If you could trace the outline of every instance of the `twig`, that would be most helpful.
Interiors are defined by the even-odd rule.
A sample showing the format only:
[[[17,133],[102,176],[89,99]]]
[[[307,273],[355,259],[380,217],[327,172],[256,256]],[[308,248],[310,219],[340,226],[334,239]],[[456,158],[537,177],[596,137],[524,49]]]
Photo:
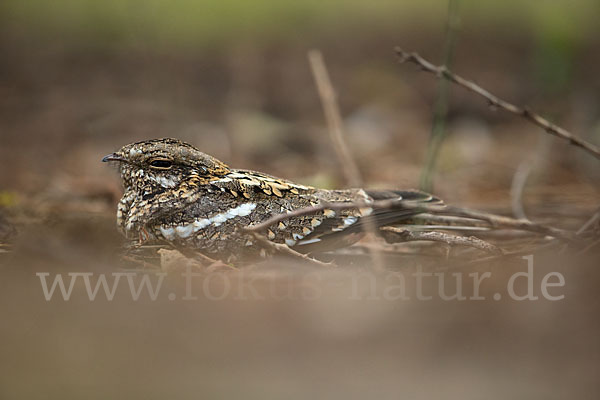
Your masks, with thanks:
[[[488,262],[496,260],[505,257],[513,257],[531,254],[535,252],[539,252],[541,250],[549,249],[556,246],[559,242],[555,240],[550,241],[550,242],[536,246],[529,247],[525,249],[518,250],[509,252],[505,252],[501,255],[495,255],[469,261],[469,264],[475,264],[483,262]]]
[[[362,187],[362,182],[361,175],[355,162],[343,138],[343,124],[335,91],[331,83],[321,52],[317,50],[310,50],[308,53],[308,58],[323,108],[329,132],[334,148],[343,170],[347,181],[352,187]]]
[[[181,253],[185,257],[194,260],[199,260],[201,264],[203,264],[207,266],[224,264],[222,265],[226,266],[228,265],[221,261],[210,257],[198,251],[192,251],[188,253],[183,249],[174,249]]]
[[[449,207],[446,212],[449,214],[453,215],[482,220],[488,222],[492,227],[501,228],[511,228],[524,231],[528,231],[563,239],[570,241],[574,240],[574,235],[570,232],[560,229],[534,223],[528,220],[521,220],[478,211],[455,207]]]
[[[329,134],[339,160],[345,175],[347,183],[353,187],[362,187],[363,181],[360,172],[344,139],[343,130],[343,122],[336,96],[336,93],[330,80],[328,72],[322,56],[321,52],[317,50],[310,50],[307,54],[327,122]],[[372,250],[371,253],[374,268],[380,271],[384,269],[382,257],[377,250]],[[376,228],[373,223],[367,220],[366,231],[375,235]]]
[[[285,213],[275,215],[263,222],[245,228],[246,231],[253,232],[259,232],[267,228],[272,225],[290,218],[315,214],[328,209],[335,211],[339,211],[358,208],[380,208],[382,209],[391,208],[402,203],[406,205],[406,201],[394,199],[390,199],[388,200],[381,200],[368,203],[366,202],[322,202],[317,205],[301,208]],[[439,210],[446,207],[444,206],[437,206]]]
[[[450,245],[459,245],[471,247],[491,253],[498,254],[503,254],[503,252],[500,248],[473,236],[462,236],[454,235],[442,232],[431,231],[419,232],[396,227],[385,227],[381,229],[384,233],[384,238],[390,243],[416,241],[428,241],[441,242]]]
[[[578,236],[584,233],[590,227],[600,219],[600,208],[585,222],[579,229],[576,233]]]
[[[133,256],[125,255],[121,255],[121,259],[135,264],[140,265],[144,268],[156,268],[156,266],[143,260],[139,260]]]
[[[417,53],[409,53],[398,47],[396,47],[395,51],[399,58],[399,63],[411,62],[426,71],[434,74],[439,78],[444,78],[468,90],[485,98],[493,108],[500,108],[508,112],[522,117],[534,124],[543,129],[548,133],[568,141],[573,145],[583,149],[598,158],[600,158],[600,148],[597,146],[577,137],[565,129],[553,124],[538,114],[531,111],[526,108],[519,107],[497,97],[473,82],[459,76],[450,71],[446,66],[437,66],[429,62],[423,58]]]
[[[537,224],[526,220],[518,220],[507,217],[455,207],[450,207],[442,205],[430,205],[414,202],[410,202],[405,200],[392,199],[388,200],[380,200],[369,203],[363,202],[331,203],[324,202],[317,205],[298,209],[285,213],[275,215],[261,223],[245,228],[247,232],[258,232],[267,228],[272,225],[290,218],[314,214],[329,209],[336,211],[368,207],[375,209],[411,209],[429,213],[441,213],[445,215],[463,217],[475,219],[487,222],[490,226],[498,228],[510,228],[520,230],[533,232],[570,241],[574,240],[574,235],[570,232],[560,229]]]
[[[599,245],[600,243],[600,239],[598,239],[586,246],[586,247],[576,254],[577,255],[582,255],[588,252],[593,248]]]
[[[511,202],[511,207],[515,218],[522,219],[528,219],[523,204],[523,196],[524,190],[530,175],[540,162],[545,159],[550,148],[551,143],[549,135],[542,135],[540,132],[540,139],[537,146],[535,152],[522,161],[517,168],[513,177],[510,190]]]
[[[278,253],[284,254],[293,258],[299,259],[303,260],[320,267],[335,267],[335,264],[331,263],[326,263],[313,258],[308,256],[308,255],[297,252],[286,245],[273,242],[264,236],[256,232],[252,232],[253,236],[265,247]]]
[[[600,208],[598,208],[596,212],[577,230],[575,234],[577,237],[581,237],[589,228],[599,220],[600,220]],[[568,242],[561,247],[560,253],[562,254],[568,250],[569,246]],[[586,249],[584,250],[587,250],[587,246]]]
[[[510,190],[511,200],[511,206],[514,216],[519,219],[528,220],[524,210],[522,199],[525,185],[532,169],[532,162],[529,160],[525,160],[520,163],[513,177]]]
[[[411,224],[417,225],[421,221],[428,223],[426,224],[436,223],[444,225],[445,229],[452,228],[458,230],[464,229],[467,230],[477,228],[474,230],[489,230],[489,223],[478,219],[453,216],[422,213],[416,216]]]

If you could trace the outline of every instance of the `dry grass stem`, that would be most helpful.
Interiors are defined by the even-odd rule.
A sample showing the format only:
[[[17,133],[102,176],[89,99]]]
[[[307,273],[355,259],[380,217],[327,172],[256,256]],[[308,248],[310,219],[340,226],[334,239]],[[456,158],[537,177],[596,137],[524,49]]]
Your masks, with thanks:
[[[519,219],[528,220],[523,205],[523,194],[526,183],[532,169],[532,163],[528,160],[524,160],[518,167],[513,177],[510,190],[512,211],[514,216]]]

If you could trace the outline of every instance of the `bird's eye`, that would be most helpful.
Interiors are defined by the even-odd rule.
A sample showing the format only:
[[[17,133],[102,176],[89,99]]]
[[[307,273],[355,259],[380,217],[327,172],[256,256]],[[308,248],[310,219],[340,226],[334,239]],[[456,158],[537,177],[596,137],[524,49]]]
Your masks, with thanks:
[[[172,166],[172,161],[165,159],[155,159],[150,162],[150,166],[153,168],[158,169],[170,169]]]

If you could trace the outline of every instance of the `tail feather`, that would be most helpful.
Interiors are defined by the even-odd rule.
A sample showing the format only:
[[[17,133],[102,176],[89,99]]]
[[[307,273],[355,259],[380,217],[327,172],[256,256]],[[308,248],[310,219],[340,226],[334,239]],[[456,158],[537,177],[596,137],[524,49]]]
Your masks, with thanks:
[[[405,208],[399,207],[392,209],[374,209],[370,217],[359,224],[359,228],[364,228],[366,224],[374,224],[377,228],[398,223],[402,223],[411,218],[423,213],[423,211],[415,208]],[[397,190],[391,191],[367,191],[367,194],[374,200],[390,200],[395,199],[410,202],[411,205],[418,204],[443,206],[444,204],[442,200],[428,193],[415,190]]]
[[[444,204],[442,200],[428,193],[416,190],[367,190],[366,193],[374,200],[379,200],[398,199],[410,201],[426,203],[430,205],[442,205]]]
[[[360,217],[356,222],[340,228],[340,220],[326,221],[296,246],[297,250],[303,252],[316,252],[333,249],[349,245],[349,242],[356,242],[364,232],[372,228],[380,228],[384,226],[404,223],[425,212],[414,207],[404,208],[400,206],[392,209],[373,207],[372,212],[367,216]],[[396,200],[405,201],[413,206],[417,204],[436,205],[444,205],[442,200],[425,192],[415,191],[385,191],[371,190],[365,192],[373,201],[386,200]]]

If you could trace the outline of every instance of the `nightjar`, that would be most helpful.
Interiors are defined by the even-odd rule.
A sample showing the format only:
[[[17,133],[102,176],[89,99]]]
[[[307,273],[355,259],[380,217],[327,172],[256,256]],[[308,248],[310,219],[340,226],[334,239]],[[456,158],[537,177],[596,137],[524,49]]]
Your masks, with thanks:
[[[198,251],[210,257],[230,262],[265,255],[264,246],[254,236],[242,229],[263,222],[273,216],[301,208],[327,203],[356,202],[365,205],[372,204],[374,200],[391,199],[406,200],[412,203],[442,204],[441,200],[420,191],[373,191],[360,189],[326,190],[303,185],[258,172],[231,168],[213,157],[203,153],[191,145],[175,139],[165,138],[143,141],[127,145],[101,159],[118,163],[125,191],[118,205],[117,216],[117,227],[127,238],[148,242],[166,242],[177,248]],[[273,242],[286,245],[301,253],[321,252],[347,246],[359,240],[365,228],[403,223],[420,212],[414,208],[379,209],[366,206],[358,208],[335,211],[328,208],[313,214],[292,217],[271,226],[263,232],[265,237]]]

